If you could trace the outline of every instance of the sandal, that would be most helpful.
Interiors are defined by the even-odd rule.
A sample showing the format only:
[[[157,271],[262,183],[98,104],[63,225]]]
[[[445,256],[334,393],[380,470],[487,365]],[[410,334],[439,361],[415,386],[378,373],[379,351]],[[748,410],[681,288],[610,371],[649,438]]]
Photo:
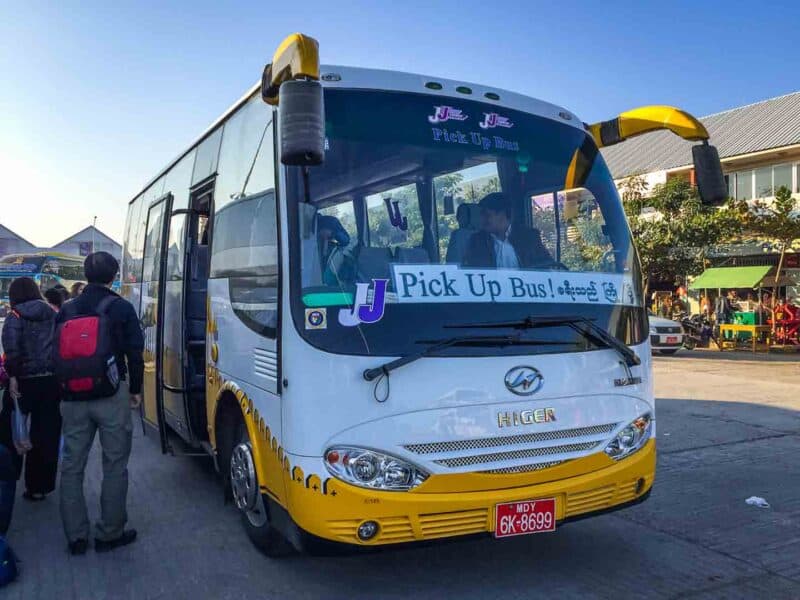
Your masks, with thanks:
[[[42,493],[37,493],[26,491],[23,494],[23,498],[29,501],[35,502],[42,501],[46,499],[46,494]]]

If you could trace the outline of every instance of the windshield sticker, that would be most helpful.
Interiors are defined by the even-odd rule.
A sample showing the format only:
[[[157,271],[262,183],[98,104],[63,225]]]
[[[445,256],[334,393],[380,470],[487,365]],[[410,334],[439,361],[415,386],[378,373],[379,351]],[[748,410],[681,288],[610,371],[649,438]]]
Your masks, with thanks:
[[[484,120],[478,125],[483,129],[495,128],[496,127],[510,128],[514,125],[509,118],[501,116],[496,113],[484,113]]]
[[[327,319],[326,308],[305,309],[305,329],[310,330],[327,329]]]
[[[392,201],[390,197],[386,197],[384,200],[388,214],[390,223],[394,227],[404,231],[408,230],[408,221],[406,217],[402,215],[398,201]]]
[[[443,105],[444,106],[434,106],[434,114],[428,116],[428,121],[434,124],[451,120],[463,121],[467,119],[468,115],[464,114],[462,110]]]
[[[361,324],[369,324],[378,322],[383,318],[387,294],[388,279],[373,279],[371,284],[365,283],[356,283],[355,299],[352,308],[339,309],[338,320],[341,325],[351,327]],[[369,295],[373,296],[370,302]]]
[[[483,151],[499,150],[519,152],[519,144],[517,141],[509,140],[497,135],[491,136],[475,131],[465,133],[458,130],[454,132],[445,128],[433,127],[431,129],[434,142],[442,142],[452,144],[456,144],[467,145],[471,144],[480,147]]]
[[[560,303],[639,306],[631,276],[626,274],[592,272],[536,271],[505,269],[462,269],[455,265],[423,265],[393,264],[392,268],[398,303],[501,302]]]
[[[306,307],[315,307],[332,306],[351,305],[353,302],[353,294],[348,292],[314,292],[303,294],[303,302]]]

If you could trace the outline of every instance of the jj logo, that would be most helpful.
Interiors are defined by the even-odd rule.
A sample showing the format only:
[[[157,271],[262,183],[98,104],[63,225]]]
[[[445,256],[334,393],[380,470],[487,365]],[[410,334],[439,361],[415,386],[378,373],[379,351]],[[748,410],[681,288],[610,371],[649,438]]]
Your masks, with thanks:
[[[338,316],[339,323],[344,326],[351,327],[364,323],[375,323],[382,319],[384,312],[388,279],[373,279],[372,284],[364,283],[357,283],[353,307],[349,309],[340,309]],[[369,289],[372,285],[372,302],[368,301]]]
[[[514,124],[506,117],[501,116],[496,113],[484,113],[484,120],[479,125],[482,129],[486,129],[498,127],[511,128]]]
[[[469,117],[460,110],[449,106],[434,106],[435,113],[427,118],[430,123],[438,123],[450,120],[463,121]]]

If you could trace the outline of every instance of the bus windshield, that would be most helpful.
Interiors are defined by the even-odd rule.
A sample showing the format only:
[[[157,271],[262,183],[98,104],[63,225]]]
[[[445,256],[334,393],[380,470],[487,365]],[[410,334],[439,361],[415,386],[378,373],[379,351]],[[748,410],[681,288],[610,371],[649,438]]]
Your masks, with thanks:
[[[629,345],[644,341],[647,323],[641,300],[639,267],[618,194],[604,162],[584,129],[562,122],[482,102],[399,92],[327,90],[325,94],[326,120],[326,155],[324,165],[310,168],[305,179],[300,167],[287,170],[287,191],[290,227],[298,234],[290,236],[292,314],[300,334],[322,350],[346,354],[393,355],[418,351],[426,345],[467,332],[457,326],[559,316],[587,317]],[[589,343],[567,327],[532,331],[536,346],[452,345],[444,354],[483,355],[589,350]]]

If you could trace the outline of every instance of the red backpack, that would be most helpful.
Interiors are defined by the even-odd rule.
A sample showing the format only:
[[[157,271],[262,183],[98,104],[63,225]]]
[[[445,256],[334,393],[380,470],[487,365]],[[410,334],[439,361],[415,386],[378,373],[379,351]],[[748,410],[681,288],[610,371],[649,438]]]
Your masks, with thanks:
[[[62,308],[62,318],[55,327],[55,373],[61,389],[69,400],[85,400],[113,396],[119,388],[120,378],[114,350],[113,337],[113,326],[107,312],[111,304],[117,297],[113,295],[101,299],[93,314],[73,314],[71,303],[66,303]]]

